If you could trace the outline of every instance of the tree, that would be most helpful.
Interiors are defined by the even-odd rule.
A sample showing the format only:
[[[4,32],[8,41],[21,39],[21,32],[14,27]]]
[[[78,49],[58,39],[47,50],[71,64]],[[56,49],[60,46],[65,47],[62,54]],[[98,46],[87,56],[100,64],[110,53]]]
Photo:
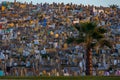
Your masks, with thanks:
[[[119,6],[114,4],[113,5],[109,5],[110,8],[114,9],[118,9]]]
[[[79,33],[80,34],[76,37],[68,37],[66,41],[68,44],[72,44],[70,43],[77,44],[84,43],[84,45],[86,49],[86,75],[92,75],[92,49],[96,47],[96,46],[101,47],[105,45],[111,48],[111,44],[110,41],[105,38],[104,33],[108,32],[107,31],[105,28],[101,27],[97,27],[97,24],[94,22],[84,22],[86,23],[75,24],[74,27],[76,28]]]

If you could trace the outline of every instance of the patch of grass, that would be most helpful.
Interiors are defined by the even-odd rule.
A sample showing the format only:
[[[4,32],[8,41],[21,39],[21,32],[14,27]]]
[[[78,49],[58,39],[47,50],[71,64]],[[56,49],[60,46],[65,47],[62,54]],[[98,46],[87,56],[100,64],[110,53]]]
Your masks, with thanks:
[[[17,77],[7,76],[3,76],[5,77],[0,77],[0,79],[6,79],[4,80],[9,79],[15,80],[13,79],[17,80],[15,79],[30,79],[37,80],[35,79],[44,80],[120,80],[120,77],[118,76],[108,76],[110,77],[104,76],[83,76],[71,77],[73,76],[67,77],[64,76],[56,77],[42,76],[34,77],[36,76],[24,77]]]

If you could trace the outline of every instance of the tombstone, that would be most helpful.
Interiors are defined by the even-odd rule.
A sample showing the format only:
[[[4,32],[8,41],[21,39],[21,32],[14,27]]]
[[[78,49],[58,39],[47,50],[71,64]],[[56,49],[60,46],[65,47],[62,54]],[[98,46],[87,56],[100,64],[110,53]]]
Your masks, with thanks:
[[[4,72],[1,68],[0,71],[0,76],[4,76]]]

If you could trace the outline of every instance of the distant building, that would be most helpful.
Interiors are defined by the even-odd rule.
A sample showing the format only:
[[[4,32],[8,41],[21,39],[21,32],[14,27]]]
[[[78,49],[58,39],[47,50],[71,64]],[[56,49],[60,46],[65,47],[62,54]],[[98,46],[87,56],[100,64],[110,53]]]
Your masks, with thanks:
[[[14,3],[16,3],[16,0],[14,0]]]

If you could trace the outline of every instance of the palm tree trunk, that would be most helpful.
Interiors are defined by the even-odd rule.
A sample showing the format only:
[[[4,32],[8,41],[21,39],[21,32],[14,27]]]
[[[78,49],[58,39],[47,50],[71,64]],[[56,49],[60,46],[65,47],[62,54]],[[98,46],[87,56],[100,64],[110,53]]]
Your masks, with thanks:
[[[86,58],[86,75],[92,75],[92,67],[93,69],[92,64],[92,52],[91,48],[88,47],[87,49]]]

